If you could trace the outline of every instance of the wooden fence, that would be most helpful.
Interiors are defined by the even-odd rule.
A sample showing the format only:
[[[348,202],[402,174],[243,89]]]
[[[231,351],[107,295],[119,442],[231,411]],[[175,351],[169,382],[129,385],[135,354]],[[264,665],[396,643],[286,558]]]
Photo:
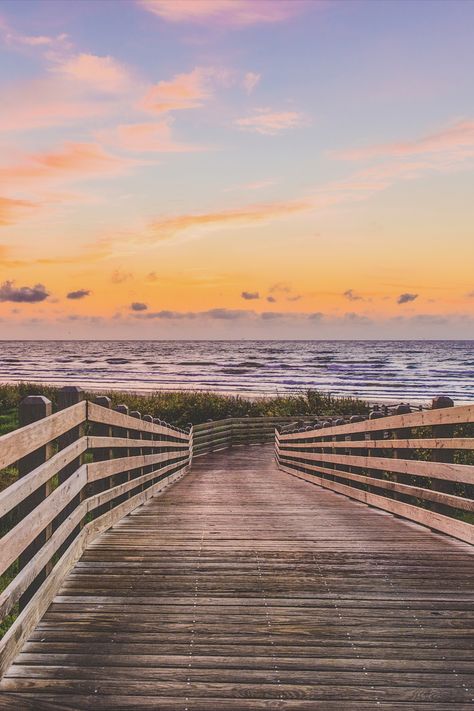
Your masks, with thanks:
[[[198,456],[229,447],[244,444],[256,444],[274,441],[275,426],[286,426],[290,424],[314,422],[315,417],[292,417],[246,417],[238,418],[230,417],[220,420],[210,421],[193,426],[193,456]]]
[[[83,401],[80,388],[65,388],[60,394],[60,411],[52,415],[51,403],[42,396],[27,397],[20,406],[20,423],[25,426],[0,438],[0,471],[16,463],[19,479],[0,493],[0,520],[3,534],[0,551],[0,573],[9,583],[0,594],[0,617],[3,623],[13,613],[18,615],[0,642],[0,676],[4,672],[29,634],[43,615],[67,573],[81,555],[85,547],[99,534],[185,473],[192,456],[192,432],[183,430],[120,406],[112,411],[108,398],[100,397],[95,403]]]
[[[411,413],[382,417],[380,412],[372,413],[368,421],[356,415],[349,421],[326,422],[310,427],[301,427],[291,431],[275,431],[276,460],[283,471],[370,505],[390,512],[472,544],[474,537],[474,405],[450,407],[449,399],[441,398],[434,402],[434,409]]]

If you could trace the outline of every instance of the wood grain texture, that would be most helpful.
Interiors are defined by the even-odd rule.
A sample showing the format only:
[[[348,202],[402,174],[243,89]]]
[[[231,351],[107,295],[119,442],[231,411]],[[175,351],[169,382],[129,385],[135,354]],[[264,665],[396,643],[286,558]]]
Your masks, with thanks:
[[[151,499],[96,538],[76,564],[0,685],[0,709],[136,711],[140,709],[194,711],[374,711],[443,711],[472,709],[474,625],[472,547],[281,472],[273,462],[271,446],[241,447],[196,459],[190,473],[157,499]]]
[[[84,422],[86,417],[86,402],[82,402],[65,410],[56,413],[44,419],[21,428],[2,436],[0,440],[0,469],[5,468],[44,445]]]

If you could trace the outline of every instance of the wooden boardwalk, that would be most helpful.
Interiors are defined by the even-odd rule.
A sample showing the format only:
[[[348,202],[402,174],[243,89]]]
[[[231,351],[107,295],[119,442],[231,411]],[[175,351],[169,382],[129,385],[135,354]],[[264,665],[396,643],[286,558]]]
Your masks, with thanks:
[[[151,500],[96,539],[69,575],[60,592],[0,685],[0,709],[80,711],[86,709],[118,711],[145,709],[173,711],[300,710],[364,711],[371,709],[431,711],[472,708],[474,695],[473,600],[474,560],[469,546],[278,471],[271,446],[239,447],[195,460],[191,472],[159,497]]]

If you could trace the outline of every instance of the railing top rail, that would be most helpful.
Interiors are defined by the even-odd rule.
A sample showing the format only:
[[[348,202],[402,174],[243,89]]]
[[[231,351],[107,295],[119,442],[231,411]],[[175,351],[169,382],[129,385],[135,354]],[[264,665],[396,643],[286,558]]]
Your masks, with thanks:
[[[158,424],[135,418],[127,414],[115,411],[92,402],[88,402],[87,415],[88,420],[97,423],[106,424],[127,429],[168,436],[172,436],[178,439],[186,440],[189,434],[178,428],[176,428],[168,424]]]
[[[474,404],[427,410],[366,420],[328,427],[311,429],[303,432],[280,433],[279,438],[286,440],[312,438],[325,438],[330,436],[370,432],[442,425],[470,424],[474,422]]]

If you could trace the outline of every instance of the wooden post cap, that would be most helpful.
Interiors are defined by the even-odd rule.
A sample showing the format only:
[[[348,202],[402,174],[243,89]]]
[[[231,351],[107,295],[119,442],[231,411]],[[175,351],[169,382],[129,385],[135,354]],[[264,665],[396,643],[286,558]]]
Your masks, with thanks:
[[[360,415],[354,415],[350,417],[350,423],[356,423],[364,421],[364,418]]]
[[[113,409],[116,411],[123,414],[129,414],[129,409],[127,405],[123,404],[119,404]]]
[[[58,392],[58,405],[59,409],[64,409],[80,402],[84,400],[85,394],[84,390],[79,386],[63,386]]]
[[[132,417],[138,419],[142,419],[141,413],[138,411],[130,411],[129,414]]]
[[[94,403],[100,406],[111,409],[111,402],[112,404],[111,398],[110,398],[106,396],[98,396],[94,398]]]
[[[403,404],[403,403],[398,405],[395,409],[394,413],[395,415],[410,414],[411,412],[411,408],[409,404]]]
[[[153,422],[153,418],[152,415],[146,414],[144,414],[142,420],[148,422]]]
[[[432,409],[439,409],[449,407],[454,407],[454,401],[450,397],[446,396],[438,396],[432,399]]]
[[[25,426],[52,414],[52,404],[50,400],[44,396],[36,395],[29,395],[22,399],[19,405],[18,413],[20,426]]]
[[[378,419],[383,417],[384,415],[378,410],[374,410],[369,413],[369,420]]]

